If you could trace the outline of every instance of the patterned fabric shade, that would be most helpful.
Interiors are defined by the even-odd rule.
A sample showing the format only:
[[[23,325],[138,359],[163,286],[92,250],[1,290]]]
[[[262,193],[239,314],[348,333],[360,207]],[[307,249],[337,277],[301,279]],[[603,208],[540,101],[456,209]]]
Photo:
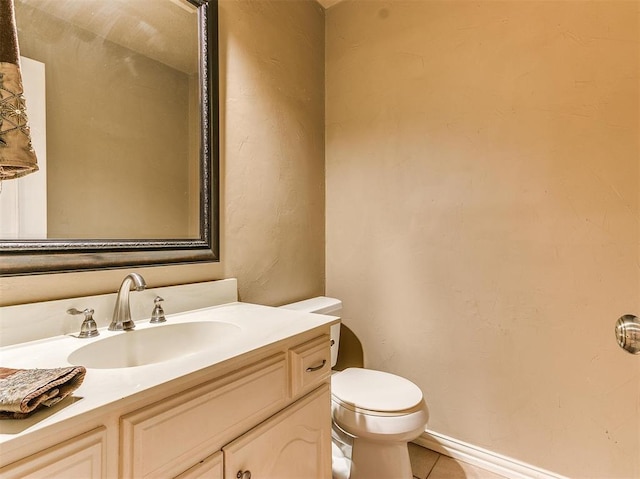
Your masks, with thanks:
[[[31,143],[31,138],[28,123],[20,69],[18,43],[13,0],[0,0],[0,180],[17,178],[38,170],[36,155]]]

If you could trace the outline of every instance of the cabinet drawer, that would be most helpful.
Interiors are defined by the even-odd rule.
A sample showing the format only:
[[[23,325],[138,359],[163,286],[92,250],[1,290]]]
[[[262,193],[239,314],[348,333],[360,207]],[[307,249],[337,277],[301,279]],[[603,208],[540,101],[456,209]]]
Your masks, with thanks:
[[[287,383],[287,367],[285,353],[279,353],[199,387],[167,399],[121,418],[121,476],[127,477],[159,479],[165,477],[173,477],[211,454],[227,441],[253,426],[282,407],[286,401]]]
[[[100,427],[91,431],[58,444],[0,469],[0,478],[5,479],[57,478],[64,479],[74,477],[86,479],[96,479],[106,477],[106,427]]]
[[[303,392],[311,390],[330,375],[331,363],[330,338],[329,335],[323,335],[289,350],[291,367],[291,395],[295,396]]]

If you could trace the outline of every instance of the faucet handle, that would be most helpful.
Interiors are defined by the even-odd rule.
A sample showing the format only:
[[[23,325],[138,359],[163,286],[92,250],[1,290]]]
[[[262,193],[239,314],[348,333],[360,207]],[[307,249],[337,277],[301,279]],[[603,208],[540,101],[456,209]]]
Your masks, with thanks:
[[[99,335],[99,334],[95,320],[93,319],[94,309],[90,309],[88,308],[81,311],[75,308],[69,308],[66,313],[73,315],[84,314],[85,318],[82,323],[80,332],[77,337],[80,338],[86,338],[93,337]]]
[[[159,323],[166,322],[165,314],[163,309],[160,303],[165,300],[158,295],[154,300],[154,308],[151,317],[150,323]]]

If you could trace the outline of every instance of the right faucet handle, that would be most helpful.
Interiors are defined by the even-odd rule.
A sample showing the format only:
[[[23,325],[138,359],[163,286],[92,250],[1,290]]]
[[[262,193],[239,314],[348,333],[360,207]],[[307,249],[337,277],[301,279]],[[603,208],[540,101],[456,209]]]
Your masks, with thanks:
[[[165,314],[163,309],[160,303],[165,300],[158,295],[154,300],[154,308],[151,317],[150,323],[159,323],[166,322]]]

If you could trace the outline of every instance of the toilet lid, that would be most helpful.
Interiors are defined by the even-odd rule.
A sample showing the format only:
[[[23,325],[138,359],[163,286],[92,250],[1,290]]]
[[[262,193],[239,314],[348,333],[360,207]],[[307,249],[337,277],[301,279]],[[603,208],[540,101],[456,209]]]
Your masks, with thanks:
[[[341,402],[358,408],[372,411],[387,412],[401,411],[412,408],[421,402],[423,398],[422,392],[414,383],[400,376],[380,371],[357,368],[350,368],[332,376],[331,381],[332,395]]]

